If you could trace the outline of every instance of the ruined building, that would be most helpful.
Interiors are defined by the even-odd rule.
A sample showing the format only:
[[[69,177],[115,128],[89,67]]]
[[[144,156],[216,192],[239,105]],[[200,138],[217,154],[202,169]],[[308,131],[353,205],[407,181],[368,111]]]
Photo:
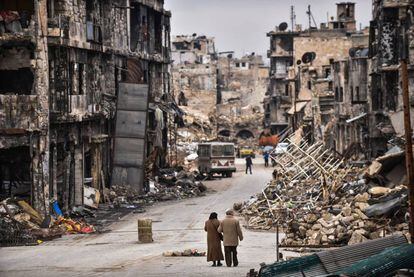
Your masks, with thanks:
[[[187,116],[189,123],[198,127],[198,135],[193,130],[187,134],[191,133],[186,139],[195,140],[235,140],[239,139],[243,140],[257,137],[262,128],[256,123],[262,121],[261,114],[262,107],[261,103],[265,93],[268,75],[268,68],[264,65],[262,57],[253,53],[238,58],[234,57],[234,51],[216,52],[214,38],[205,36],[199,36],[195,34],[191,36],[182,35],[174,37],[172,41],[172,56],[174,61],[172,70],[173,80],[173,91],[181,108],[191,115],[198,115],[198,122],[194,122],[194,119]],[[201,123],[207,121],[207,124]]]
[[[175,113],[171,106],[169,66],[170,62],[170,12],[163,10],[163,0],[107,0],[103,1],[91,0],[70,1],[62,0],[34,1],[11,1],[1,0],[0,5],[0,174],[1,197],[19,196],[28,199],[37,210],[45,213],[49,212],[50,200],[57,200],[64,211],[75,205],[82,205],[84,200],[84,186],[90,186],[104,193],[111,184],[124,184],[143,189],[145,157],[157,150],[154,163],[164,164],[167,146],[167,125],[168,113]]]
[[[333,66],[335,87],[344,87],[344,94],[336,97],[337,109],[335,114],[334,143],[333,147],[341,154],[347,157],[357,153],[366,159],[370,159],[382,155],[391,147],[399,144],[399,140],[404,134],[403,104],[402,99],[400,59],[406,57],[409,64],[409,75],[410,91],[414,84],[412,69],[410,65],[414,53],[410,41],[413,29],[413,4],[408,1],[373,1],[373,17],[369,31],[369,41],[354,43],[349,52],[349,58],[345,61],[334,62]],[[407,31],[407,36],[403,35]]]
[[[272,129],[273,133],[280,133],[284,125],[295,129],[301,127],[304,136],[310,140],[323,140],[327,146],[346,158],[371,159],[384,153],[391,147],[398,144],[398,138],[404,135],[400,58],[406,57],[408,60],[410,91],[414,84],[410,60],[413,56],[412,38],[413,4],[408,1],[379,1],[373,1],[373,18],[370,28],[356,32],[355,15],[355,4],[347,2],[337,4],[337,19],[321,25],[319,29],[312,28],[304,31],[291,32],[278,30],[270,33],[272,48],[270,52],[272,70],[268,96],[265,100],[265,126]]]
[[[348,51],[352,45],[351,34],[356,32],[355,9],[355,4],[349,2],[337,3],[337,19],[331,18],[328,24],[322,23],[319,29],[312,26],[305,30],[298,24],[294,30],[287,31],[288,25],[284,22],[275,29],[267,34],[270,39],[270,49],[267,53],[271,63],[270,80],[267,96],[264,100],[265,115],[264,126],[270,129],[273,134],[282,133],[289,126],[295,129],[305,121],[317,128],[327,123],[334,106],[334,99],[330,77],[330,66],[333,60],[341,59],[348,56]],[[313,118],[315,114],[320,117],[313,123]],[[312,105],[311,101],[321,104],[319,105]]]
[[[221,56],[218,61],[219,73],[222,101],[216,106],[218,117],[218,132],[219,138],[224,139],[236,140],[241,143],[248,139],[257,139],[263,129],[258,122],[263,122],[262,102],[267,88],[269,68],[264,65],[262,56],[251,53],[240,58],[236,58],[231,55]]]
[[[404,0],[382,0],[384,1],[373,1],[373,20],[370,27],[370,42],[369,55],[372,65],[368,72],[370,85],[368,114],[369,126],[369,143],[371,146],[371,155],[376,156],[384,153],[387,149],[387,145],[392,137],[396,136],[400,137],[404,135],[403,110],[401,80],[402,75],[399,63],[401,58],[407,58],[410,98],[413,98],[414,78],[412,65],[414,57],[414,47],[412,43],[414,26],[413,8],[414,4],[412,1]]]

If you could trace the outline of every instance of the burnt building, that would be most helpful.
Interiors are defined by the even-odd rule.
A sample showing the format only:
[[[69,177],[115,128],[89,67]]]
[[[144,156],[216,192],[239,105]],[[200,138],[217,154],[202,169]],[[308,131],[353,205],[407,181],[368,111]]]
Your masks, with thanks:
[[[170,13],[163,8],[163,0],[107,0],[103,1],[91,0],[70,1],[64,0],[26,1],[0,1],[0,122],[0,175],[1,197],[19,196],[27,199],[39,211],[48,214],[51,200],[56,200],[64,210],[84,203],[84,190],[87,185],[103,193],[111,185],[130,185],[143,190],[145,158],[155,151],[155,163],[161,166],[165,161],[168,138],[167,125],[170,113],[174,114],[173,99],[170,94]]]
[[[412,1],[383,0],[383,1],[373,1],[373,17],[370,28],[370,44],[369,53],[372,64],[369,81],[371,85],[369,96],[371,100],[369,107],[370,114],[369,119],[372,123],[369,130],[371,145],[375,146],[371,151],[374,156],[384,153],[390,145],[389,144],[390,139],[395,135],[400,136],[404,136],[403,111],[401,79],[402,76],[399,64],[401,58],[406,58],[409,65],[408,70],[410,97],[412,97],[414,82],[412,63],[414,56],[414,49],[412,44],[413,26],[413,5]]]
[[[287,113],[291,106],[292,100],[292,90],[288,73],[290,67],[293,66],[294,60],[294,37],[298,35],[298,33],[286,31],[286,27],[281,24],[276,30],[270,32],[266,35],[270,38],[270,49],[268,52],[268,57],[270,60],[269,83],[268,90],[264,99],[264,111],[265,115],[264,122],[264,127],[271,129],[272,133],[276,134],[281,132],[289,126],[289,119]]]
[[[355,4],[350,2],[342,2],[337,4],[337,19],[331,18],[329,22],[321,24],[319,28],[312,26],[303,31],[300,25],[296,25],[293,31],[287,31],[287,24],[283,23],[269,34],[271,45],[268,55],[271,64],[270,75],[270,81],[267,96],[264,100],[265,116],[264,124],[273,134],[281,133],[289,127],[295,129],[304,124],[308,124],[318,138],[323,137],[326,125],[330,122],[335,105],[334,93],[331,76],[331,61],[342,59],[348,56],[348,51],[352,46],[351,35],[356,32],[355,9]]]
[[[350,57],[339,61],[335,61],[332,65],[332,72],[333,88],[335,92],[335,116],[332,122],[330,131],[325,135],[325,140],[328,145],[342,155],[346,157],[362,154],[364,158],[371,158],[370,148],[369,133],[370,120],[369,122],[369,77],[370,61],[368,57],[368,43],[350,49]]]

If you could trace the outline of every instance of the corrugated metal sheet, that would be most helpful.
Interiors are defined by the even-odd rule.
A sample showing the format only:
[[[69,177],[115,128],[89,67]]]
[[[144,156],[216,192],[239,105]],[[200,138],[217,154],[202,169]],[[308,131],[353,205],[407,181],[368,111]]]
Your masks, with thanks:
[[[370,276],[375,277],[394,276],[395,271],[402,269],[414,269],[414,245],[410,244],[406,244],[401,246],[389,248],[379,254],[372,256],[369,258],[362,261],[358,262],[347,268],[336,273],[339,275],[343,274],[347,276]]]
[[[317,276],[321,275],[328,274],[322,265],[318,256],[314,254],[308,256],[297,258],[293,260],[285,261],[262,267],[260,270],[259,276],[264,277],[270,277],[277,276],[286,277],[309,276]]]
[[[370,240],[366,242],[360,244],[347,246],[332,250],[328,251],[324,251],[316,254],[320,259],[322,263],[329,273],[333,273],[338,271],[368,257],[378,254],[385,249],[390,247],[402,245],[407,243],[406,237],[402,235],[396,235],[374,240]]]
[[[135,187],[140,190],[143,188],[143,183],[145,156],[145,138],[147,118],[148,94],[148,85],[124,83],[120,83],[117,107],[115,138],[112,181],[112,185],[127,185]]]
[[[321,276],[329,274],[333,274],[358,262],[380,253],[388,248],[405,245],[407,245],[407,240],[405,236],[401,235],[395,235],[384,238],[368,241],[360,244],[342,247],[337,249],[324,251],[308,256],[264,266],[260,270],[259,276],[264,277],[271,277],[275,276],[279,277],[292,277],[301,276],[312,277]]]

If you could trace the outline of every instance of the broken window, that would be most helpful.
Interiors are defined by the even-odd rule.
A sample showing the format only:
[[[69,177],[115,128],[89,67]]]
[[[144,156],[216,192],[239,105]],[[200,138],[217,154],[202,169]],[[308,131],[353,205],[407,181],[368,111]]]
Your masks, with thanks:
[[[16,197],[24,199],[29,202],[31,198],[31,174],[30,172],[31,166],[30,147],[25,146],[18,147],[0,150],[0,200],[11,197]]]
[[[0,0],[0,9],[1,13],[0,28],[0,36],[2,32],[15,33],[19,33],[23,31],[23,29],[28,28],[31,20],[34,13],[34,5],[33,1],[27,0],[16,0],[12,1],[8,0]]]
[[[325,67],[324,70],[324,78],[329,78],[331,74],[331,68],[329,67]]]
[[[31,95],[32,91],[34,79],[34,75],[31,68],[20,68],[16,70],[0,70],[0,94],[4,94]]]
[[[130,14],[130,47],[132,51],[136,51],[138,47],[138,45],[140,34],[140,27],[141,29],[140,22],[141,22],[140,17],[140,8],[138,3],[131,3],[132,8],[130,10],[129,8]],[[176,49],[179,49],[175,43]]]
[[[372,110],[375,111],[382,110],[383,108],[383,93],[381,83],[381,75],[377,74],[373,74],[371,77],[372,90],[371,92]]]
[[[57,1],[59,0],[47,0],[47,8],[48,18],[54,18],[55,16],[56,9],[58,4]]]
[[[370,22],[369,33],[369,58],[371,58],[377,55],[378,48],[377,45],[377,23],[376,21],[372,21]]]
[[[162,53],[162,33],[163,29],[162,24],[162,14],[157,12],[157,13],[154,14],[154,29],[155,35],[154,39],[155,47],[155,52],[160,53]]]
[[[392,72],[387,72],[386,71],[384,80],[385,82],[386,100],[386,104],[387,108],[391,111],[396,111],[398,106],[398,90],[399,92],[398,86],[399,88],[398,79],[398,75],[399,77],[398,71],[390,71]]]
[[[90,0],[86,0],[86,16],[87,20],[86,25],[86,34],[87,40],[93,42],[98,43],[102,43],[102,31],[101,26],[102,10],[102,6],[100,2],[101,1]]]
[[[381,65],[392,65],[398,63],[398,25],[399,8],[383,8],[383,20],[380,24],[380,31],[379,46],[381,61]]]
[[[339,102],[339,88],[337,87],[335,87],[335,101],[338,102]]]
[[[24,45],[17,47],[5,47],[1,48],[0,59],[0,94],[9,95],[29,95],[33,93],[34,73],[32,69],[31,61],[34,55],[33,46],[30,42],[26,43],[21,43]]]

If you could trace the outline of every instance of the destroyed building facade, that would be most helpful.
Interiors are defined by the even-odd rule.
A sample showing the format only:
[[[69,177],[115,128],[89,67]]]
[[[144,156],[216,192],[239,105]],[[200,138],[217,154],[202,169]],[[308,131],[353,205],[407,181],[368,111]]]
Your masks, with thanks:
[[[28,199],[36,210],[48,213],[51,200],[57,200],[65,212],[71,207],[84,204],[84,186],[91,186],[102,193],[111,184],[126,184],[143,188],[145,158],[157,148],[156,163],[165,163],[168,136],[166,121],[171,110],[168,106],[173,100],[170,94],[170,13],[163,8],[163,0],[141,1],[108,0],[104,1],[90,0],[73,1],[57,0],[43,1],[0,1],[1,20],[0,25],[0,86],[1,112],[0,177],[2,197],[21,196]]]
[[[304,121],[312,125],[314,115],[320,115],[316,121],[317,125],[321,121],[326,122],[330,112],[334,107],[333,94],[331,90],[330,73],[330,64],[333,60],[345,58],[351,45],[348,33],[355,32],[355,5],[351,3],[337,3],[337,20],[332,19],[328,24],[322,23],[319,29],[311,26],[306,30],[302,30],[301,25],[296,25],[294,30],[287,30],[288,26],[284,23],[280,24],[275,30],[268,33],[270,40],[270,48],[268,55],[271,64],[269,89],[264,100],[265,116],[264,126],[270,129],[273,134],[280,134],[289,127],[297,129]]]
[[[403,48],[409,58],[413,53],[409,42],[412,26],[405,27],[409,34],[406,39],[403,39],[403,22],[409,23],[412,16],[409,7],[413,5],[406,1],[374,1],[373,6],[373,19],[370,28],[356,31],[355,4],[350,2],[337,3],[337,19],[332,18],[328,23],[322,23],[320,28],[311,27],[307,30],[301,31],[298,26],[294,32],[286,30],[286,26],[281,26],[267,35],[271,38],[271,49],[269,53],[271,68],[269,89],[264,100],[265,115],[264,126],[276,134],[282,132],[284,128],[290,127],[294,130],[301,128],[302,133],[310,140],[323,140],[328,148],[335,149],[339,154],[349,157],[355,154],[362,155],[366,159],[371,159],[386,152],[389,146],[388,142],[395,135],[400,136],[404,133],[402,104],[401,79],[399,63]],[[411,69],[409,69],[410,89],[413,83]]]
[[[173,65],[172,70],[174,94],[180,107],[192,115],[186,115],[188,126],[185,141],[191,138],[204,140],[221,139],[219,140],[251,139],[257,137],[261,131],[261,126],[255,123],[261,120],[262,101],[266,88],[268,73],[268,67],[264,65],[262,57],[252,52],[239,58],[235,57],[233,51],[217,52],[214,38],[202,35],[192,34],[194,35],[180,35],[172,38],[172,49]],[[197,129],[200,134],[195,134],[194,130],[188,129]]]

